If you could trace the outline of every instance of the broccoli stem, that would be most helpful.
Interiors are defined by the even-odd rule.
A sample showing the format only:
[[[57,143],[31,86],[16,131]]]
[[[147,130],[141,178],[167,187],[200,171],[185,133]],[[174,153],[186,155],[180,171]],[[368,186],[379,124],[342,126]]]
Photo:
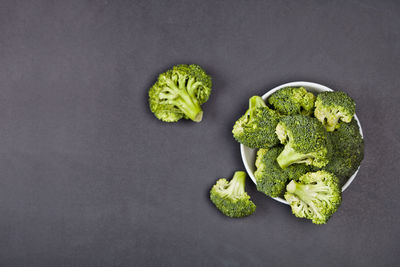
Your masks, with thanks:
[[[296,192],[296,187],[297,183],[293,180],[287,185],[286,189],[289,193],[293,193],[292,194]]]
[[[292,180],[287,186],[286,190],[290,193],[295,194],[301,199],[307,203],[311,201],[316,198],[323,200],[325,199],[327,195],[330,191],[329,188],[323,185],[316,183],[318,184],[304,184],[298,183],[294,180]]]
[[[265,103],[260,96],[254,96],[249,99],[249,108],[246,114],[248,118],[247,122],[252,121],[252,119],[256,113],[257,108],[264,107],[266,107],[266,105]]]
[[[287,144],[284,149],[277,158],[277,161],[281,168],[285,168],[294,163],[300,163],[304,162],[304,160],[308,158],[308,155],[296,152],[290,145],[291,144]]]
[[[245,192],[245,183],[246,173],[242,171],[236,171],[234,174],[234,175],[229,184],[229,195],[233,196],[234,197],[238,197],[238,198],[244,194]]]
[[[252,112],[253,111],[257,108],[262,107],[266,107],[266,105],[262,98],[259,96],[254,96],[249,99],[249,108]]]
[[[197,88],[203,84],[200,82],[195,82],[195,79],[193,78],[189,78],[187,82],[187,85],[186,85],[188,93],[193,97],[194,97],[198,98],[197,97],[199,96],[195,94]]]
[[[203,112],[198,102],[193,99],[186,93],[180,93],[182,92],[179,93],[180,97],[176,100],[176,104],[183,113],[192,120],[196,122],[200,122],[202,120]]]
[[[251,108],[262,107],[266,107],[266,105],[263,99],[259,96],[254,96],[249,99],[249,107]]]
[[[299,199],[305,203],[310,207],[317,217],[322,218],[321,214],[315,206],[314,202],[312,201],[317,198],[323,200],[327,199],[324,193],[329,193],[329,190],[328,190],[322,186],[317,184],[309,184],[305,185],[292,180],[287,186],[286,188],[287,192],[288,192],[295,195],[299,197]]]
[[[196,122],[200,122],[202,120],[203,112],[200,105],[197,100],[190,96],[188,92],[184,86],[184,80],[180,78],[179,83],[179,87],[171,80],[167,80],[167,87],[163,90],[168,93],[163,95],[170,100],[170,103],[176,105],[187,117]]]

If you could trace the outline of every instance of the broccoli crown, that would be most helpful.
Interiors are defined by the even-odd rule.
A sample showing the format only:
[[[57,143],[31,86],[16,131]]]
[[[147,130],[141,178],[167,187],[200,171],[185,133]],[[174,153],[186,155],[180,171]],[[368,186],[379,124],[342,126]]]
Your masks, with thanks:
[[[292,180],[286,187],[287,191],[284,196],[291,207],[293,213],[296,217],[309,219],[316,224],[325,224],[333,213],[337,210],[341,203],[341,192],[337,177],[331,173],[324,171],[319,171],[315,172],[310,172],[305,174],[298,179],[298,181]]]
[[[173,68],[159,75],[158,79],[154,85],[149,89],[149,99],[150,109],[158,119],[167,122],[176,122],[182,118],[189,119],[199,123],[202,119],[203,112],[200,105],[207,101],[211,92],[211,88],[212,84],[211,79],[200,66],[194,64],[190,65],[175,65]]]
[[[284,169],[279,166],[276,159],[283,149],[283,147],[278,146],[268,149],[259,149],[257,153],[257,158],[255,164],[257,169],[254,173],[256,180],[257,190],[269,196],[274,197],[283,196],[285,189],[288,180],[297,179],[302,175],[312,170],[310,167],[304,164],[300,164],[292,165]]]
[[[329,143],[326,130],[319,122],[317,119],[308,116],[300,115],[295,115],[293,116],[288,116],[282,119],[278,124],[276,128],[276,133],[282,144],[285,144],[285,148],[278,157],[277,160],[282,169],[290,165],[296,163],[305,163],[320,168],[326,165],[329,161]]]
[[[268,108],[260,96],[254,96],[249,99],[249,108],[244,115],[235,122],[232,132],[235,139],[240,143],[252,148],[267,148],[279,144],[279,141],[275,133],[275,129],[281,117],[278,113]]]
[[[332,157],[330,161],[323,169],[333,173],[339,178],[340,184],[342,187],[351,175],[356,171],[364,157],[364,142],[359,130],[359,127],[356,120],[353,120],[349,123],[342,123],[341,127],[336,130],[336,131],[328,133],[328,139],[330,139],[332,144],[335,144],[332,149]]]
[[[307,91],[304,87],[287,87],[274,92],[268,99],[268,103],[273,106],[276,110],[282,114],[287,115],[293,115],[297,114],[308,115],[312,114],[314,106],[315,97],[312,93]]]
[[[315,109],[314,114],[317,119],[326,127],[327,131],[333,131],[340,127],[340,121],[349,123],[352,119],[355,113],[355,103],[353,99],[345,93],[338,91],[333,92],[323,92],[317,95],[317,98],[315,102]]]
[[[210,199],[221,212],[227,216],[235,218],[245,217],[250,215],[255,212],[256,206],[250,199],[249,195],[245,191],[245,183],[246,173],[242,171],[236,171],[234,175],[230,182],[229,182],[224,178],[219,179],[210,191]]]
[[[255,164],[257,169],[254,173],[256,180],[257,190],[269,196],[274,197],[280,196],[284,190],[288,179],[288,177],[283,169],[282,170],[275,160],[282,150],[282,147],[274,147],[270,149],[258,149],[257,156]]]

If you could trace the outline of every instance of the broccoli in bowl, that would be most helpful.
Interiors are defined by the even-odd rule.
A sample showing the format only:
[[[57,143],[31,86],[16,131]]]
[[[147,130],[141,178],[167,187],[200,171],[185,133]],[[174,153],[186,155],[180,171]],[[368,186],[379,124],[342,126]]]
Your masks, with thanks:
[[[305,121],[312,121],[314,126],[316,121],[320,125],[315,127],[321,136],[321,128],[325,128],[325,132],[326,138],[322,137],[324,145],[318,144],[324,149],[317,149],[314,151],[318,157],[317,164],[312,164],[315,159],[313,157],[307,158],[299,158],[298,162],[288,164],[286,168],[290,168],[291,171],[298,166],[302,170],[295,173],[304,174],[305,168],[308,171],[316,171],[325,170],[335,175],[339,181],[341,191],[344,191],[353,181],[358,171],[359,166],[363,158],[363,150],[364,146],[361,126],[355,112],[350,122],[346,122],[340,118],[337,120],[339,127],[335,126],[334,131],[328,131],[327,126],[323,124],[315,114],[318,97],[322,92],[333,92],[333,90],[325,86],[316,83],[306,82],[292,82],[277,87],[264,94],[262,98],[270,109],[276,111],[281,117],[279,123],[287,117],[300,116],[310,118],[308,119],[301,118]],[[274,171],[265,172],[265,169],[258,169],[255,161],[264,162],[269,150],[275,151],[276,158],[284,151],[285,147],[290,141],[290,136],[286,136],[278,131],[284,143],[270,147],[259,153],[260,157],[264,157],[263,159],[257,157],[257,152],[260,148],[251,148],[243,144],[240,144],[242,159],[249,176],[253,181],[264,193],[285,204],[289,204],[283,197],[284,189],[281,189],[295,178],[286,176],[277,176],[278,173],[288,173],[283,169],[282,170],[277,169],[278,161],[274,163],[264,163],[258,166],[273,168]],[[297,98],[294,98],[283,106],[284,109],[292,111],[289,116],[288,112],[280,112],[270,103],[269,97],[282,90],[287,92],[281,95],[279,99],[288,98],[289,93],[295,91],[293,88],[300,88],[297,93]],[[282,154],[281,163],[285,165],[299,155],[288,149],[285,151],[293,157],[284,159]],[[303,137],[308,140],[322,140],[314,136]],[[258,186],[258,180],[264,177],[262,186]],[[310,104],[305,105],[307,99],[314,104],[310,109]],[[267,183],[271,183],[276,187],[266,188]],[[275,105],[285,103],[281,101],[274,101]],[[303,103],[303,106],[296,103],[296,99]],[[347,158],[343,161],[343,155]],[[279,178],[273,178],[272,174]],[[290,102],[294,103],[292,108]],[[338,145],[339,140],[343,142]],[[276,191],[274,188],[280,188]],[[292,88],[288,90],[285,88]],[[307,93],[302,90],[305,89]]]

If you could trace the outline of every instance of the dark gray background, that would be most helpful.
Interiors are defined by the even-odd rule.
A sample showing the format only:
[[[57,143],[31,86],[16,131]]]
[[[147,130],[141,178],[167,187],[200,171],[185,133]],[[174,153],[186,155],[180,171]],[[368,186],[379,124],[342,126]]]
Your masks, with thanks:
[[[400,2],[389,1],[173,1],[0,1],[0,266],[393,266],[397,264],[400,241],[399,123],[400,77]],[[248,180],[247,189],[257,206],[257,212],[251,217],[235,220],[222,216],[208,200],[208,191],[219,177],[231,177],[234,171],[243,169],[238,145],[231,136],[232,123],[245,111],[249,96],[263,93],[280,84],[297,80],[313,81],[347,92],[357,101],[357,112],[365,133],[366,153],[359,175],[343,196],[342,206],[326,226],[318,226],[292,216],[289,208],[257,192],[254,185]],[[177,63],[198,63],[212,75],[214,84],[211,98],[204,106],[204,119],[198,124],[187,121],[169,124],[158,121],[148,109],[147,92],[159,73]]]

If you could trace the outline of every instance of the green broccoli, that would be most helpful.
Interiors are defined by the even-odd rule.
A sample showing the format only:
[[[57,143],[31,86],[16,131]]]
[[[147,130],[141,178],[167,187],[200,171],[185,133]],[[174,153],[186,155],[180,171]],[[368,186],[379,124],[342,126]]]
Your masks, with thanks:
[[[340,121],[349,123],[352,119],[355,113],[355,103],[353,99],[344,92],[334,91],[336,92],[323,92],[317,95],[317,98],[315,102],[315,109],[314,114],[317,119],[326,127],[327,131],[333,131],[340,127]]]
[[[285,168],[290,165],[296,163],[305,163],[320,168],[326,165],[329,161],[329,146],[326,129],[321,125],[317,119],[308,116],[298,115],[293,116],[288,116],[282,119],[278,124],[276,128],[276,133],[282,144],[285,144],[285,147],[281,154],[278,156],[277,161],[282,168]]]
[[[200,105],[207,101],[211,92],[211,79],[200,66],[193,64],[191,65],[179,65],[173,66],[173,68],[159,75],[158,79],[154,85],[149,89],[149,99],[150,109],[158,119],[167,122],[176,122],[182,118],[189,119],[199,123],[202,120],[203,112]]]
[[[332,151],[332,157],[330,161],[323,169],[330,172],[334,173],[339,179],[341,187],[343,186],[351,175],[356,171],[364,157],[364,143],[360,133],[359,127],[356,120],[353,120],[349,123],[342,123],[340,127],[336,131],[328,133],[328,137],[334,145]]]
[[[323,171],[318,171],[316,172],[310,172],[305,174],[298,179],[298,181],[292,180],[286,187],[287,191],[284,196],[292,209],[292,213],[297,217],[311,219],[314,224],[325,224],[333,213],[337,210],[341,203],[341,191],[339,186],[337,177],[329,172]]]
[[[257,190],[269,196],[274,197],[283,196],[287,182],[293,179],[297,179],[304,174],[311,171],[311,167],[304,164],[298,164],[289,166],[283,170],[277,163],[276,159],[283,149],[281,146],[277,146],[269,149],[258,149],[257,156],[255,164],[257,169],[254,173],[256,180]]]
[[[286,115],[293,115],[297,114],[308,115],[312,114],[314,106],[315,97],[313,93],[309,92],[303,87],[287,87],[274,92],[268,99],[268,103],[274,107],[279,113]]]
[[[210,191],[210,199],[221,212],[227,216],[235,218],[245,217],[250,215],[255,212],[256,206],[250,199],[249,195],[245,191],[245,185],[246,173],[242,171],[236,171],[233,177],[229,183],[225,178],[219,179]]]
[[[262,98],[258,96],[254,96],[249,99],[249,108],[243,116],[235,122],[232,132],[235,139],[240,143],[252,148],[267,148],[279,144],[279,141],[275,133],[275,129],[281,117],[278,113],[268,108]]]

